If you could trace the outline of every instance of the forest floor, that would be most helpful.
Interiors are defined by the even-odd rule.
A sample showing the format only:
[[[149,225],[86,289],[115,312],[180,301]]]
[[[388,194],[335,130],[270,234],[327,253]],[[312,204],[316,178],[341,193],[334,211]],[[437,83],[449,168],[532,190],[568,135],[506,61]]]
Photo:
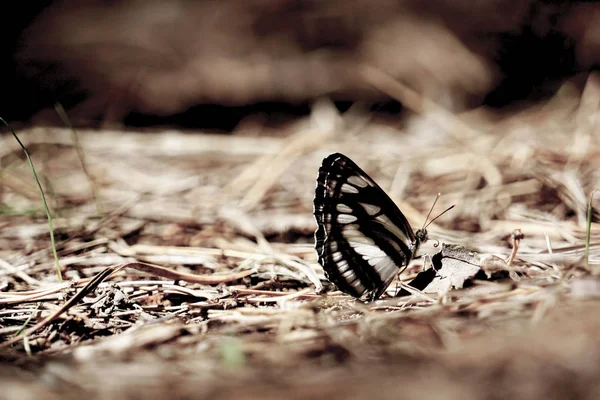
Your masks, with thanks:
[[[507,398],[598,398],[600,394],[600,267],[600,224],[592,223],[589,262],[585,259],[587,205],[592,191],[600,185],[599,80],[594,75],[584,83],[566,82],[553,98],[501,112],[482,108],[456,115],[400,89],[395,95],[410,109],[400,120],[356,106],[341,114],[329,101],[316,101],[310,116],[273,127],[260,118],[248,118],[230,135],[168,130],[150,132],[77,130],[78,143],[69,128],[30,127],[16,131],[33,157],[52,215],[62,281],[58,278],[41,197],[22,151],[9,132],[0,136],[0,381],[4,398],[172,398],[341,399],[410,397],[456,399]],[[462,289],[414,292],[411,296],[395,297],[396,284],[378,301],[363,303],[334,289],[320,295],[316,289],[328,285],[314,251],[312,203],[316,174],[323,158],[334,151],[348,155],[382,186],[416,229],[421,226],[437,193],[442,193],[437,207],[456,203],[457,207],[434,223],[420,253],[435,254],[436,242],[474,247],[480,253],[508,260],[515,244],[510,235],[518,229],[523,233],[515,258],[504,265],[509,274],[497,274],[491,279],[473,279]],[[407,283],[424,267],[420,258],[400,278]]]

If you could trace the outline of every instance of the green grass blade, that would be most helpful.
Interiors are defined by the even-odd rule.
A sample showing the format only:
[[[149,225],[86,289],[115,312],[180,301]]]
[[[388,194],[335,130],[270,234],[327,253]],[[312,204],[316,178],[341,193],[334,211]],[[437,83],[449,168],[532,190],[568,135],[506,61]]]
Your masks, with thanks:
[[[14,337],[21,335],[21,334],[25,329],[34,316],[38,312],[40,308],[42,303],[38,303],[35,309],[29,316],[25,322],[24,322],[20,328],[13,336]]]
[[[61,269],[56,248],[53,229],[53,223],[52,219],[47,203],[46,198],[37,174],[35,168],[28,152],[26,148],[20,140],[14,131],[10,126],[4,119],[0,117],[0,121],[7,127],[23,150],[25,154],[32,171],[35,180],[41,194],[44,207],[48,221],[51,243],[52,250],[55,261],[57,272],[58,280],[62,283],[62,276]]]
[[[243,348],[238,340],[232,337],[225,337],[220,341],[219,346],[220,353],[222,362],[225,367],[231,369],[237,369],[243,367],[246,363],[246,357]]]
[[[98,188],[91,174],[90,174],[86,159],[85,154],[78,135],[61,103],[55,103],[55,110],[63,122],[71,131],[71,137],[84,173],[85,174],[92,191],[92,195],[94,199],[97,213],[101,215],[103,214],[99,201]]]

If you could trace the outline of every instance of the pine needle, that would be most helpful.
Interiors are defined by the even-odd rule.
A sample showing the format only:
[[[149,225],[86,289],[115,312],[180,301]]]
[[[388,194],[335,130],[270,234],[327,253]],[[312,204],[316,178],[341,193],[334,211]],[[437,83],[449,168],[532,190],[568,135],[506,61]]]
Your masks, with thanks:
[[[596,188],[591,194],[587,209],[587,218],[585,252],[585,258],[586,266],[589,266],[589,254],[590,248],[591,230],[591,226],[593,210],[592,204],[593,200],[595,194],[600,188]]]

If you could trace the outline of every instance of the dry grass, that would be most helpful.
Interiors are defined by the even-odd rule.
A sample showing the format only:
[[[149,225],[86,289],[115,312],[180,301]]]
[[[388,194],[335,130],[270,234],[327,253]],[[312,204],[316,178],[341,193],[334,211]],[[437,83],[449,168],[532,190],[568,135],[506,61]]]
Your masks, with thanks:
[[[583,263],[587,198],[599,184],[600,147],[596,117],[600,103],[600,84],[595,74],[581,87],[570,81],[550,100],[499,115],[482,108],[456,116],[374,71],[365,71],[368,80],[404,102],[415,114],[400,122],[378,119],[356,107],[341,115],[326,101],[316,103],[311,117],[272,130],[264,126],[260,137],[241,129],[229,136],[165,131],[152,133],[79,131],[88,171],[98,188],[98,207],[67,130],[35,128],[19,132],[37,162],[38,172],[51,182],[58,250],[65,282],[57,282],[40,200],[19,150],[10,136],[0,137],[0,202],[4,214],[0,220],[0,329],[5,363],[0,377],[6,398],[82,398],[194,397],[199,398],[396,398],[400,396],[430,398],[597,398],[600,355],[598,301],[599,224],[593,223],[590,265]],[[459,205],[430,228],[430,236],[441,242],[468,245],[507,260],[511,252],[510,234],[517,228],[525,234],[512,266],[520,278],[479,282],[467,289],[360,303],[335,291],[321,297],[314,293],[325,281],[313,250],[312,200],[316,171],[322,158],[333,151],[344,152],[371,174],[397,203],[414,226],[420,226],[435,195],[442,192],[441,203]],[[419,270],[419,263],[407,271],[406,281]],[[428,254],[436,251],[431,242],[421,250]]]

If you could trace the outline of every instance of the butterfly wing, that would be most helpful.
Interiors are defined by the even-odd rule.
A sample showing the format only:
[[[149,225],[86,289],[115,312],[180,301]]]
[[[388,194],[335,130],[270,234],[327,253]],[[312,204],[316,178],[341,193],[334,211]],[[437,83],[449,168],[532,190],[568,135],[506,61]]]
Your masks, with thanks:
[[[356,297],[376,299],[387,289],[399,269],[408,264],[416,252],[419,242],[406,218],[385,192],[361,169],[352,160],[340,153],[334,153],[324,159],[318,175],[314,203],[314,214],[318,227],[315,233],[316,248],[318,259],[324,270],[328,279],[342,291]]]

